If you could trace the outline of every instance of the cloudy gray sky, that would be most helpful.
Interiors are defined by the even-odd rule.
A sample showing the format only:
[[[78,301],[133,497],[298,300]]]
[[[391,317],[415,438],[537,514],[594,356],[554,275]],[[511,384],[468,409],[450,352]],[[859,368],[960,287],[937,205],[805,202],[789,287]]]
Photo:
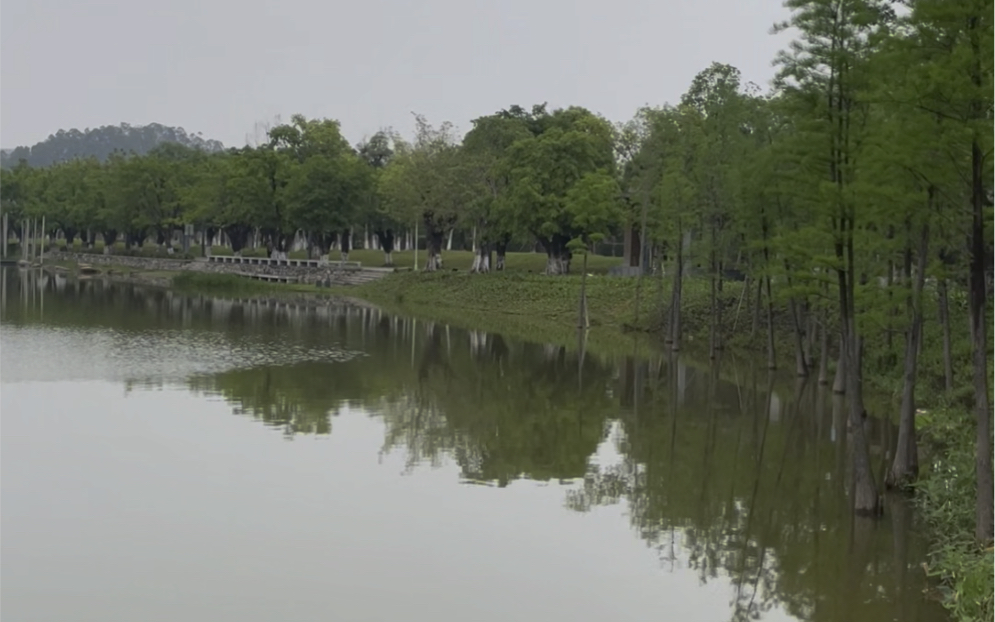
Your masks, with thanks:
[[[0,146],[9,147],[41,141],[56,130],[122,123],[175,125],[231,145],[243,145],[256,123],[297,113],[338,119],[352,143],[386,125],[411,133],[413,110],[426,115],[433,124],[446,119],[467,131],[470,119],[516,104],[583,105],[615,121],[628,119],[640,105],[677,101],[695,74],[716,60],[738,66],[746,79],[766,86],[773,74],[771,59],[789,38],[767,34],[772,23],[788,16],[778,0],[372,0],[351,3],[310,0],[174,0],[168,3],[137,0],[4,0],[0,17]]]

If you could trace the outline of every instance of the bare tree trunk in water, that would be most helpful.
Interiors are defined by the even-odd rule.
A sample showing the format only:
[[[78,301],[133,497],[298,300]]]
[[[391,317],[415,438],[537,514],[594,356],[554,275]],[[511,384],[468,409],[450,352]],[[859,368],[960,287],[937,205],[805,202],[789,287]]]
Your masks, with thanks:
[[[954,387],[954,376],[952,360],[952,336],[950,322],[948,287],[946,279],[942,278],[938,280],[939,316],[941,325],[943,342],[943,363],[945,383],[945,389],[948,394],[952,392]]]
[[[853,278],[854,274],[852,270],[838,270],[841,305],[841,330],[846,364],[845,368],[846,394],[849,407],[847,423],[853,473],[852,488],[853,512],[864,515],[878,513],[880,507],[876,484],[870,462],[869,450],[863,423],[866,416],[862,397],[861,358],[862,342],[856,331],[856,322],[853,303]],[[852,266],[852,256],[849,255],[847,264]]]
[[[927,265],[929,231],[928,225],[924,225],[919,246],[914,287],[907,302],[912,317],[906,340],[903,386],[898,437],[894,459],[890,470],[884,481],[887,488],[905,487],[918,477],[918,452],[916,440],[915,419],[916,412],[915,393],[919,347],[922,333],[922,293]]]

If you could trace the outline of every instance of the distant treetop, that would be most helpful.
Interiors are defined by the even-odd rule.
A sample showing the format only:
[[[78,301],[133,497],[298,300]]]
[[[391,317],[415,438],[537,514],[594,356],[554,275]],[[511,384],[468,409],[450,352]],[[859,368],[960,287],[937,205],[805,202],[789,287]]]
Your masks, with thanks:
[[[22,158],[32,167],[42,167],[79,158],[95,157],[104,162],[115,151],[143,155],[163,143],[175,143],[209,152],[223,151],[224,147],[220,141],[203,139],[199,134],[189,134],[182,128],[165,126],[155,123],[144,126],[133,126],[123,123],[118,126],[104,126],[97,128],[61,130],[31,147],[21,146],[0,153],[0,167],[14,167]]]

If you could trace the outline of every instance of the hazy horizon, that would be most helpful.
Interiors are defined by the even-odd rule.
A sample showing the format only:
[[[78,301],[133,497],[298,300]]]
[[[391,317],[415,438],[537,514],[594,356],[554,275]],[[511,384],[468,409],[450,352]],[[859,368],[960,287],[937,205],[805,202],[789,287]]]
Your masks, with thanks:
[[[42,4],[23,0],[6,0],[0,22],[0,147],[32,146],[58,131],[122,124],[175,126],[231,146],[243,146],[258,124],[296,114],[337,119],[352,144],[388,125],[410,136],[414,126],[411,112],[423,113],[433,125],[449,120],[463,133],[470,129],[470,120],[510,106],[548,102],[551,107],[581,105],[614,121],[629,120],[640,106],[677,102],[696,74],[715,61],[738,67],[744,80],[766,88],[774,73],[771,63],[777,50],[787,48],[790,35],[770,36],[770,25],[789,16],[779,0],[673,0],[664,4],[638,0],[622,0],[612,3],[510,0],[500,5],[452,0],[427,0],[417,5],[391,0],[375,0],[337,13],[332,6],[300,0],[279,4],[256,0],[236,4],[221,0],[183,0],[167,5],[145,5],[118,0],[96,5],[60,0]]]

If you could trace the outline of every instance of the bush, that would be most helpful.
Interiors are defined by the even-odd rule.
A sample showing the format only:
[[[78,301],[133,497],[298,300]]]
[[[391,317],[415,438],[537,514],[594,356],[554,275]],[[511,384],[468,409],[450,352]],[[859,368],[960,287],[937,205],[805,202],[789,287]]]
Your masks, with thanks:
[[[940,579],[945,604],[957,620],[991,620],[995,614],[995,585],[992,580],[994,569],[992,549],[984,550],[974,540],[976,480],[973,418],[966,412],[950,408],[941,408],[921,415],[919,423],[924,449],[929,457],[924,465],[924,472],[916,485],[918,502],[922,515],[929,525],[933,542],[927,573]]]

